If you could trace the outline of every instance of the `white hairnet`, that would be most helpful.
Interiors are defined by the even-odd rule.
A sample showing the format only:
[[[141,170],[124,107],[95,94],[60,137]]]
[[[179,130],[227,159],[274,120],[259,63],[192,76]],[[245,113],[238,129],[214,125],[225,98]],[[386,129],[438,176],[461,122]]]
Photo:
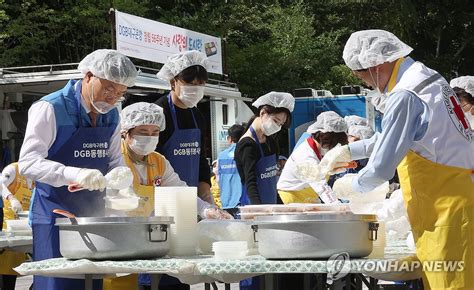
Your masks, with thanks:
[[[348,115],[350,116],[345,116],[344,119],[346,123],[348,128],[354,125],[359,125],[368,126],[368,120],[365,118],[355,115]]]
[[[163,108],[153,103],[142,102],[138,102],[130,105],[124,108],[121,113],[121,128],[122,132],[126,132],[129,130],[141,125],[155,125],[159,127],[161,131],[165,130],[166,125],[165,122],[165,116],[163,110]]]
[[[334,111],[326,111],[318,115],[316,122],[309,126],[307,130],[308,133],[313,134],[319,131],[323,133],[332,132],[336,133],[343,132],[347,132],[347,125],[343,118]]]
[[[374,134],[374,133],[373,129],[369,126],[359,125],[352,125],[354,126],[350,126],[348,130],[348,135],[356,137],[362,140],[371,138]]]
[[[107,49],[99,49],[89,54],[79,63],[78,68],[83,74],[90,72],[95,76],[112,82],[130,87],[135,86],[135,81],[138,75],[138,72],[135,66],[128,57],[115,50]]]
[[[474,76],[461,76],[450,81],[450,85],[452,88],[457,87],[463,89],[472,96],[474,97]]]
[[[190,51],[186,51],[170,56],[167,61],[160,70],[157,74],[157,77],[165,81],[169,81],[175,77],[180,73],[187,68],[195,65],[199,65],[203,67],[207,70],[209,69],[209,60],[205,54],[196,50],[192,50]]]
[[[260,97],[254,102],[253,101],[252,106],[258,108],[264,105],[268,105],[272,106],[276,108],[286,108],[291,112],[292,112],[294,108],[295,100],[293,96],[289,93],[281,92],[276,92],[272,91]]]
[[[401,41],[393,34],[387,31],[381,30],[365,30],[352,33],[352,34],[346,43],[343,53],[343,58],[347,66],[352,70],[358,70],[365,69],[379,65],[386,62],[391,62],[396,60],[409,54],[413,49],[409,46]]]

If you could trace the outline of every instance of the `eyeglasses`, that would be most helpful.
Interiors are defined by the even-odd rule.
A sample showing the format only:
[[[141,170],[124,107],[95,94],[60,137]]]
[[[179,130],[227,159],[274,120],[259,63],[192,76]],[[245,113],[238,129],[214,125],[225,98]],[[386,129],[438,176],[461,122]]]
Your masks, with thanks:
[[[116,94],[114,90],[109,89],[111,88],[107,88],[103,87],[105,86],[103,82],[104,80],[98,77],[94,76],[93,77],[100,82],[103,88],[105,99],[110,102],[115,101],[115,102],[124,100],[124,96],[125,92],[120,94]]]
[[[105,98],[109,101],[120,101],[124,100],[124,94],[126,93],[117,94],[113,91],[106,88],[104,90],[104,94]]]

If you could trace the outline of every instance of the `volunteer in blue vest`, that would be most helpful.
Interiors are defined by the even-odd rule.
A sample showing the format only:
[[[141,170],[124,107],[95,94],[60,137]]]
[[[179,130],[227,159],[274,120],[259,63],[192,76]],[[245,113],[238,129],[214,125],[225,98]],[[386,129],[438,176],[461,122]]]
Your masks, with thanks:
[[[104,175],[113,168],[123,165],[120,146],[120,135],[119,114],[115,105],[124,95],[128,87],[134,86],[138,72],[132,62],[125,56],[114,50],[101,49],[93,52],[85,57],[79,64],[78,69],[85,75],[81,81],[70,80],[65,87],[44,97],[30,107],[24,142],[21,149],[19,163],[20,174],[36,182],[30,213],[32,219],[33,239],[33,257],[35,261],[60,257],[58,228],[54,226],[56,215],[51,212],[55,209],[66,210],[80,217],[103,216],[105,207],[104,198],[106,181]],[[84,280],[55,278],[34,276],[34,289],[42,290],[67,289],[84,289]],[[72,183],[76,183],[85,190],[72,193],[68,191],[67,186]],[[94,289],[101,289],[102,280],[94,280]]]
[[[354,74],[374,89],[371,101],[383,115],[381,133],[376,133],[371,139],[363,140],[332,150],[326,154],[321,163],[322,168],[329,170],[333,169],[336,162],[344,162],[370,157],[367,166],[351,179],[353,190],[357,192],[367,192],[391,178],[397,167],[406,206],[416,245],[416,252],[420,262],[437,261],[456,261],[465,263],[453,269],[442,268],[438,271],[432,271],[427,267],[423,278],[425,289],[468,289],[474,286],[474,179],[474,137],[456,94],[440,74],[407,56],[413,50],[391,33],[383,30],[367,30],[353,33],[345,45],[343,56],[345,62]]]
[[[203,97],[205,84],[208,79],[209,60],[204,53],[193,50],[172,55],[157,74],[158,78],[170,83],[171,89],[169,94],[159,99],[156,103],[163,108],[167,125],[165,130],[160,133],[160,139],[156,150],[164,155],[171,164],[182,180],[186,182],[188,186],[198,187],[198,196],[209,203],[213,203],[212,195],[210,191],[211,184],[210,179],[210,167],[206,158],[206,145],[205,138],[206,122],[204,117],[196,106]]]
[[[292,95],[288,93],[272,91],[258,98],[252,105],[257,109],[253,117],[248,122],[246,131],[237,144],[235,149],[234,158],[242,184],[242,193],[239,201],[242,206],[253,204],[277,204],[277,166],[278,146],[274,140],[273,135],[280,131],[282,127],[287,128],[291,125],[291,112],[293,111],[295,101]],[[260,277],[255,277],[240,281],[240,290],[254,290],[259,289],[260,283]]]
[[[474,76],[461,76],[450,81],[450,85],[456,93],[460,100],[462,108],[470,124],[471,129],[474,130]]]
[[[284,204],[295,203],[318,203],[322,202],[328,204],[339,202],[336,196],[325,180],[321,181],[308,182],[302,178],[299,166],[305,166],[302,164],[318,164],[324,155],[332,148],[339,144],[344,145],[348,143],[346,134],[347,128],[346,123],[342,117],[333,111],[327,111],[318,115],[316,122],[309,126],[307,130],[312,135],[306,139],[307,140],[294,150],[288,159],[279,179],[277,186],[279,195]]]
[[[235,124],[228,129],[227,141],[230,146],[219,154],[217,165],[217,173],[220,192],[220,197],[222,208],[234,216],[237,214],[238,207],[242,193],[242,183],[234,160],[236,144],[245,132],[245,128],[241,125]]]
[[[294,98],[291,94],[282,92],[270,92],[258,98],[252,105],[257,109],[255,115],[248,121],[247,130],[236,146],[234,157],[243,186],[243,192],[240,199],[240,205],[257,204],[275,204],[277,201],[277,164],[278,148],[273,136],[283,128],[288,128],[291,123],[291,112],[293,111],[295,102]]]

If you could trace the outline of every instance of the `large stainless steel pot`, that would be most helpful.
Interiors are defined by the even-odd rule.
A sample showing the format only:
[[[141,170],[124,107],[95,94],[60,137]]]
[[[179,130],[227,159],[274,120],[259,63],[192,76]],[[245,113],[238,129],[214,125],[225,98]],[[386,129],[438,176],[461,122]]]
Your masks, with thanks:
[[[72,259],[127,259],[154,258],[166,255],[170,249],[169,238],[169,226],[174,223],[173,217],[85,217],[83,218],[57,218],[55,225],[59,227],[60,249],[62,256]]]
[[[259,253],[266,258],[271,259],[327,258],[334,254],[346,252],[352,257],[361,257],[369,255],[372,250],[372,243],[377,237],[378,224],[375,215],[357,215],[349,213],[341,214],[296,215],[264,216],[256,218],[252,226],[254,230]]]

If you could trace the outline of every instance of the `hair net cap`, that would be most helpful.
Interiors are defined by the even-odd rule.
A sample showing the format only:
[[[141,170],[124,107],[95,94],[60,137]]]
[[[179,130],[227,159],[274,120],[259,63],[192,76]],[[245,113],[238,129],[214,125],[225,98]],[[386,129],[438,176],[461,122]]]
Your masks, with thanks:
[[[316,122],[309,126],[307,130],[308,133],[313,134],[319,131],[323,133],[333,132],[336,133],[343,132],[347,132],[347,125],[343,118],[334,111],[326,111],[318,115]]]
[[[472,96],[474,97],[474,76],[461,76],[450,81],[450,85],[452,88],[457,87],[463,89]]]
[[[161,131],[165,130],[166,125],[165,122],[165,116],[163,110],[163,108],[153,103],[142,102],[138,102],[130,105],[124,108],[121,113],[121,128],[122,132],[126,132],[138,126],[143,125],[155,125],[159,127]]]
[[[180,73],[187,68],[195,65],[199,65],[203,67],[207,70],[209,69],[209,61],[205,53],[195,50],[191,50],[169,56],[167,61],[160,70],[157,74],[157,77],[165,81],[169,81],[175,77]]]
[[[372,128],[368,126],[360,125],[352,125],[354,126],[350,126],[348,130],[348,135],[350,135],[358,138],[362,140],[363,139],[367,139],[371,138],[374,134],[374,132]]]
[[[345,45],[343,52],[343,58],[347,66],[352,70],[356,70],[365,69],[379,65],[386,62],[391,62],[396,60],[409,54],[413,49],[403,42],[390,32],[382,30],[364,30],[352,33]]]
[[[78,68],[83,74],[90,72],[95,76],[115,83],[131,87],[135,85],[135,81],[138,75],[138,72],[135,66],[128,57],[115,50],[105,49],[99,49],[89,54],[79,63]]]
[[[258,108],[264,105],[268,105],[272,106],[276,108],[285,108],[292,112],[294,108],[295,100],[293,96],[289,93],[283,92],[276,92],[272,91],[260,97],[254,102],[253,101],[252,106]]]
[[[354,125],[359,125],[368,126],[368,120],[365,118],[355,115],[348,115],[350,116],[345,116],[344,119],[346,123],[348,128]]]

